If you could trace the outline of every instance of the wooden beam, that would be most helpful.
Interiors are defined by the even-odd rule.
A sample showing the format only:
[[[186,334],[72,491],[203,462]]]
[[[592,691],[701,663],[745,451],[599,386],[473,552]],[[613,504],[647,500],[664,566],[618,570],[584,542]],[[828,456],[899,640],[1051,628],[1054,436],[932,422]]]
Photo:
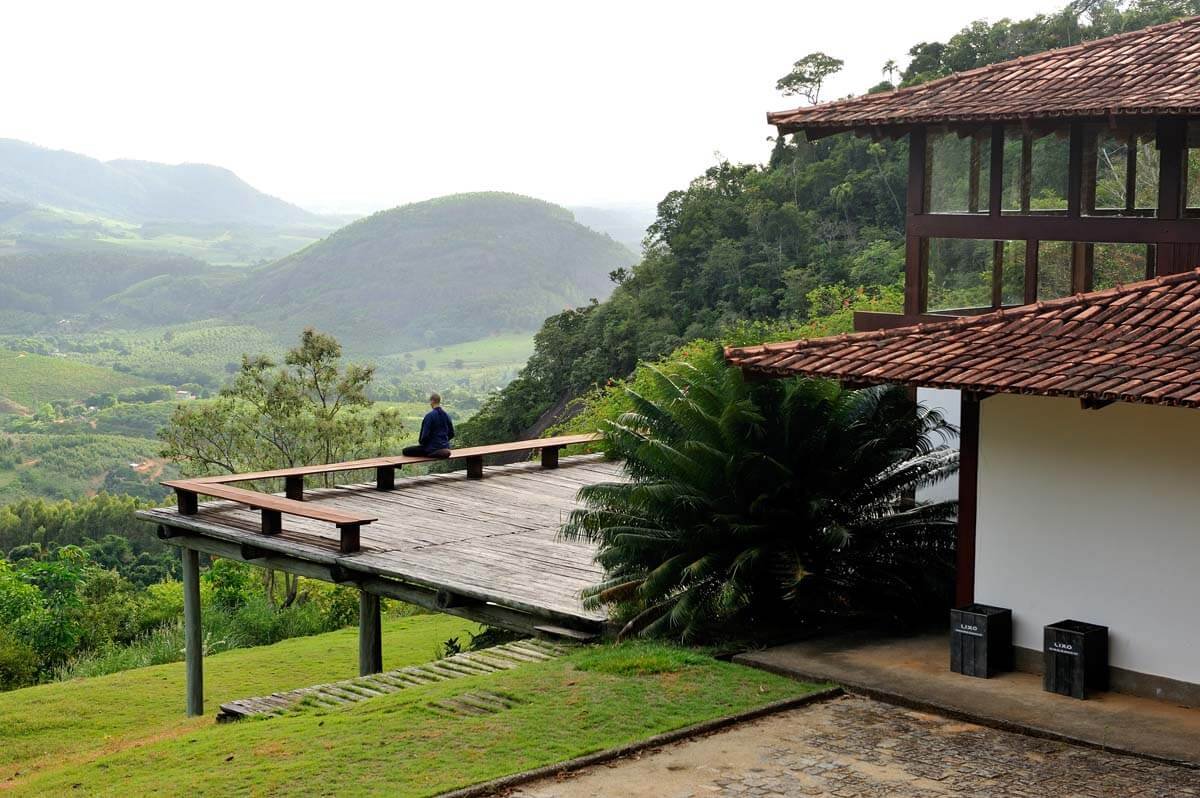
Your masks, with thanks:
[[[980,202],[981,155],[981,142],[978,135],[971,135],[970,140],[970,156],[968,186],[968,212],[973,214],[979,212]]]
[[[919,324],[935,323],[955,320],[959,315],[949,314],[916,314],[890,313],[867,311],[855,311],[853,318],[853,325],[856,332],[890,329],[912,326]]]
[[[1093,282],[1093,244],[1089,242],[1073,242],[1072,247],[1071,293],[1083,293],[1091,290]]]
[[[182,573],[184,608],[185,644],[186,706],[187,715],[193,717],[202,715],[204,711],[203,688],[203,647],[200,598],[199,552],[191,548],[182,548]]]
[[[1003,282],[1004,242],[996,239],[993,243],[991,307],[1000,308],[1003,304]]]
[[[1021,163],[1019,195],[1019,206],[1021,214],[1029,214],[1031,206],[1032,172],[1032,144],[1033,140],[1032,133],[1028,130],[1024,130],[1022,137]]]
[[[1071,218],[1063,214],[1035,214],[1026,216],[1010,214],[996,218],[979,214],[925,214],[909,219],[906,231],[908,236],[922,238],[961,238],[985,240],[1020,240],[1034,238],[1039,240],[1088,241],[1100,243],[1200,243],[1200,218],[1185,218],[1167,220],[1146,216],[1123,216],[1105,215]]]
[[[368,676],[383,671],[381,619],[381,606],[379,596],[360,589],[359,638],[359,676]]]
[[[980,399],[966,392],[962,392],[960,410],[960,460],[958,476],[959,503],[958,510],[958,528],[956,544],[956,576],[955,605],[962,606],[974,602],[976,536],[980,417]]]
[[[1131,131],[1127,142],[1125,188],[1125,209],[1128,214],[1137,209],[1136,193],[1137,185],[1137,168],[1138,140],[1136,132]]]
[[[1082,147],[1081,182],[1081,215],[1093,215],[1096,210],[1096,194],[1098,147],[1098,131],[1084,129],[1084,139]]]

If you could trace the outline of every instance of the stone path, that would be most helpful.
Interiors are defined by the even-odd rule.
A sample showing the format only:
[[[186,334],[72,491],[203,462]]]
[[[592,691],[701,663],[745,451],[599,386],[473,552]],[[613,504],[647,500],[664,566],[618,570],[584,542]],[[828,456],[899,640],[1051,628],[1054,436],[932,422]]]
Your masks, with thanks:
[[[541,640],[526,639],[471,652],[464,652],[421,665],[407,667],[368,676],[263,696],[235,700],[221,705],[217,720],[224,722],[255,716],[275,716],[291,710],[312,707],[328,708],[343,704],[356,702],[420,685],[515,668],[526,662],[540,662],[565,654],[565,647]],[[475,714],[507,707],[507,703],[489,693],[467,694],[469,704],[450,706],[445,703],[430,705],[437,709]]]
[[[1200,796],[1200,770],[1148,762],[1141,759],[995,730],[857,697],[847,697],[786,712],[726,731],[564,777],[536,783],[510,793],[513,798],[590,798],[594,796],[640,796],[660,798],[782,798],[786,796],[834,796],[838,798],[939,798],[943,796],[999,796],[1018,798],[1156,798]]]

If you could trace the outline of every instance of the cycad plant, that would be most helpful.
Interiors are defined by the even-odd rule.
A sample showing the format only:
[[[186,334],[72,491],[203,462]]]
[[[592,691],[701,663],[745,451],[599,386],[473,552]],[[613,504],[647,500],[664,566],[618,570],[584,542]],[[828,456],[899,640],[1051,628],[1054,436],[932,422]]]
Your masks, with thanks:
[[[943,479],[957,469],[957,453],[944,445],[957,432],[937,413],[920,406],[898,388],[845,389],[833,382],[798,378],[749,383],[714,350],[691,362],[651,369],[650,390],[625,389],[627,410],[603,429],[609,453],[622,460],[628,482],[596,484],[581,490],[581,504],[561,530],[565,538],[595,541],[608,578],[585,593],[588,603],[609,605],[625,624],[622,633],[708,639],[845,619],[912,620],[934,607],[945,607],[952,575],[955,503],[915,503],[915,490]]]

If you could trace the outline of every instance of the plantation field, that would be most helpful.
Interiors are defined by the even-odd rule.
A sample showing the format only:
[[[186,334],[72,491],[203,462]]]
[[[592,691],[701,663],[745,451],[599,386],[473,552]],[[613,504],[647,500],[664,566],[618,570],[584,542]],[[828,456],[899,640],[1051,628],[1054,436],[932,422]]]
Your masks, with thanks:
[[[588,647],[553,661],[526,664],[512,670],[426,685],[331,710],[300,709],[282,717],[216,726],[210,718],[187,720],[181,714],[183,665],[161,666],[62,684],[45,685],[0,695],[0,736],[8,743],[0,753],[0,770],[12,795],[74,794],[281,795],[315,791],[322,794],[412,796],[429,795],[633,741],[709,719],[810,692],[815,687],[716,660],[702,654],[657,644]],[[213,656],[207,660],[206,700],[212,712],[220,701],[353,676],[355,633],[347,631]],[[439,641],[461,633],[465,622],[443,616],[418,616],[385,623],[385,668],[424,661]],[[431,706],[435,702],[481,689],[505,696],[514,706],[493,714],[451,714]]]
[[[165,498],[167,491],[156,484],[159,479],[166,479],[176,474],[174,467],[163,463],[158,457],[161,445],[157,440],[122,435],[17,433],[6,437],[14,444],[18,462],[14,465],[0,468],[0,505],[22,498],[79,499],[103,490],[112,493],[127,493],[151,499]]]
[[[96,393],[112,392],[147,384],[148,380],[68,357],[49,356],[0,348],[0,396],[28,410],[36,409],[39,404],[54,401],[77,401]],[[8,412],[20,409],[7,404]]]

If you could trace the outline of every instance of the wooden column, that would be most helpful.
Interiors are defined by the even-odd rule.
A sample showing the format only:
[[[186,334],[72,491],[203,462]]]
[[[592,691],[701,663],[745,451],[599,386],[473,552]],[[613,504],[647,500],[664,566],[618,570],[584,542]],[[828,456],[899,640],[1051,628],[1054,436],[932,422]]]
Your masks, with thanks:
[[[980,407],[980,401],[977,396],[964,391],[961,396],[960,442],[958,529],[956,543],[956,575],[955,606],[962,606],[974,602],[975,554],[977,507]]]
[[[926,131],[924,127],[914,127],[909,135],[909,170],[906,200],[906,216],[910,228],[913,218],[926,212],[928,167]],[[925,241],[909,228],[906,239],[904,314],[916,314],[925,311],[925,276]]]
[[[379,596],[362,590],[360,596],[359,639],[359,669],[360,677],[382,672],[381,608]]]
[[[201,618],[199,572],[199,553],[194,549],[182,548],[182,572],[184,603],[185,649],[186,695],[187,716],[198,716],[203,714],[203,644]]]

